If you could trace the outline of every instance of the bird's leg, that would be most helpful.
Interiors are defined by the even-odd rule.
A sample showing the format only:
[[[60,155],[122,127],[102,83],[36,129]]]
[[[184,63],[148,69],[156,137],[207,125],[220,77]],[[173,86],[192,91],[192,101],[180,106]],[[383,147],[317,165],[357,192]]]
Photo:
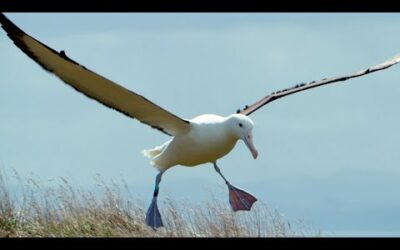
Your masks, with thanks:
[[[147,211],[146,216],[146,224],[151,227],[155,230],[156,228],[163,227],[163,224],[160,212],[159,211],[157,204],[157,198],[159,191],[159,184],[161,181],[161,179],[163,172],[159,172],[156,177],[155,186],[152,201]]]
[[[257,201],[257,198],[243,190],[239,188],[235,187],[224,177],[216,163],[214,163],[214,167],[216,171],[224,180],[228,187],[229,191],[229,201],[232,208],[235,212],[240,210],[244,210],[248,211],[252,208],[253,203]]]

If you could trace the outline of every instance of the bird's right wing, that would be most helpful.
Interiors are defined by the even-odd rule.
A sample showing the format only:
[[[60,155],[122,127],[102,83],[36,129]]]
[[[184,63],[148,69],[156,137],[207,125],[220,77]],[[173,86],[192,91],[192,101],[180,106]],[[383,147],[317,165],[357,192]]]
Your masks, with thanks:
[[[150,101],[144,97],[121,86],[90,70],[67,57],[64,51],[58,52],[28,35],[9,20],[4,14],[0,13],[0,22],[3,28],[16,46],[37,63],[44,69],[54,74],[67,84],[78,91],[110,108],[114,109],[132,118],[137,119],[142,122],[169,135],[175,135],[185,133],[189,130],[191,126],[189,121],[183,119],[169,112]]]

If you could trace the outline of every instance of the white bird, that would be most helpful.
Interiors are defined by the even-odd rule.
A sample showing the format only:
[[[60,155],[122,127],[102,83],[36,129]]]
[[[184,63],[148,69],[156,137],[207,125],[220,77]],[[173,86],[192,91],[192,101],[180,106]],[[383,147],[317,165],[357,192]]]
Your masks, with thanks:
[[[252,131],[255,123],[247,116],[263,106],[277,99],[297,92],[331,83],[343,81],[388,68],[400,61],[400,55],[373,67],[348,75],[299,84],[291,88],[281,90],[268,95],[253,104],[226,117],[210,114],[201,115],[189,120],[178,117],[155,104],[144,97],[121,86],[103,77],[72,60],[66,55],[64,51],[58,52],[35,39],[27,34],[15,25],[4,15],[0,13],[0,22],[3,28],[15,44],[20,49],[44,69],[54,74],[67,84],[89,97],[105,105],[173,137],[160,146],[141,152],[146,156],[150,158],[151,162],[159,171],[157,175],[152,201],[146,214],[146,223],[154,229],[164,225],[157,205],[157,200],[162,174],[171,167],[178,165],[189,166],[195,166],[205,163],[211,163],[224,180],[229,188],[229,201],[233,211],[244,210],[250,210],[253,204],[257,199],[252,195],[232,185],[222,174],[217,164],[217,160],[229,153],[234,147],[238,140],[242,140],[249,149],[253,157],[257,158],[258,152],[253,142]]]

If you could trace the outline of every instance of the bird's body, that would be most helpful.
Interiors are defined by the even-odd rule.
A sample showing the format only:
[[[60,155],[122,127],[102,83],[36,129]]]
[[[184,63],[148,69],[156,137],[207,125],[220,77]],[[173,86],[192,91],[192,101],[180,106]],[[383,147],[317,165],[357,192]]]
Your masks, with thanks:
[[[206,163],[213,163],[230,152],[234,147],[239,138],[230,129],[229,122],[232,117],[239,117],[243,119],[251,120],[243,115],[233,115],[226,117],[219,116],[217,115],[208,114],[198,116],[190,120],[191,128],[187,133],[177,135],[162,145],[149,150],[144,150],[143,153],[151,159],[151,163],[156,166],[159,170],[166,170],[171,167],[177,165],[181,165],[191,167]]]

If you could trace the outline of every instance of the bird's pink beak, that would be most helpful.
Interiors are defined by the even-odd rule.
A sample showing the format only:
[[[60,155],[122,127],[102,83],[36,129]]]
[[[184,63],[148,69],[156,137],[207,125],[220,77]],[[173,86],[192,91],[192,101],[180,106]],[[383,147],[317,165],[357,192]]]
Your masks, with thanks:
[[[258,152],[256,148],[253,143],[253,139],[252,132],[250,129],[248,132],[243,139],[243,140],[245,143],[247,147],[248,147],[252,154],[254,159],[256,159],[258,155]]]

